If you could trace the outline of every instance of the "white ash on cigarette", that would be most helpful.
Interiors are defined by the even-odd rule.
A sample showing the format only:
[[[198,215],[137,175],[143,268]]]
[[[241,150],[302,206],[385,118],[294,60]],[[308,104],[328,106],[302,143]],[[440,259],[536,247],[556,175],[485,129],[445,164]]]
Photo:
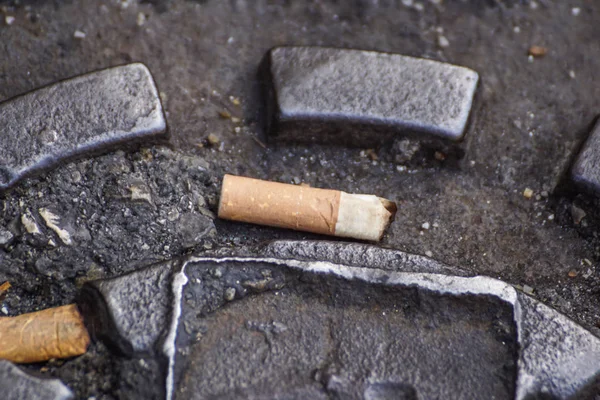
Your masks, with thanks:
[[[351,194],[336,190],[322,189],[266,181],[230,175],[224,175],[218,214],[220,218],[237,221],[337,236],[378,242],[393,219],[397,208],[395,202],[373,195]]]

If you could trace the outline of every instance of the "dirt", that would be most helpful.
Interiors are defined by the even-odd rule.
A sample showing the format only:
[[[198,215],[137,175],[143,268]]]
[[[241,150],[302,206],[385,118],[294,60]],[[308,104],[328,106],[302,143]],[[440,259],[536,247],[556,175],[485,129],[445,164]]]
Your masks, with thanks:
[[[378,1],[183,1],[0,1],[0,100],[85,72],[134,61],[144,62],[154,74],[166,110],[171,136],[169,145],[119,152],[75,162],[25,182],[0,197],[0,227],[13,235],[8,244],[0,246],[0,284],[8,280],[12,286],[2,304],[9,316],[71,302],[84,280],[115,276],[152,262],[194,252],[251,245],[278,238],[320,238],[314,235],[214,220],[222,174],[229,173],[360,193],[370,193],[399,202],[399,214],[380,245],[430,256],[446,263],[533,289],[533,295],[600,335],[598,200],[564,191],[564,173],[594,119],[600,91],[596,76],[600,66],[600,4],[592,1]],[[473,68],[482,76],[465,142],[450,151],[433,149],[399,138],[374,150],[320,145],[274,144],[264,135],[260,122],[261,104],[257,68],[267,49],[279,45],[319,45],[385,51],[439,60]],[[144,363],[119,358],[97,343],[84,358],[51,364],[46,374],[60,376],[82,397],[125,398],[139,390]],[[44,222],[38,211],[44,207],[60,218],[59,226],[70,233],[74,243],[66,246]],[[28,233],[21,222],[26,213],[38,224],[40,233]],[[532,45],[548,50],[542,58],[528,57]],[[582,219],[572,217],[573,206],[584,211]],[[101,367],[88,375],[90,358]],[[532,192],[530,199],[522,194],[528,187]]]

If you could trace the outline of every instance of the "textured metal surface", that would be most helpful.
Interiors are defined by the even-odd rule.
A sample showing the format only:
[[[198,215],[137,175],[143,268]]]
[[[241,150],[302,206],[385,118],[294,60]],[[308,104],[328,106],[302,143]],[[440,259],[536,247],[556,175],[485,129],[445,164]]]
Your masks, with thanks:
[[[600,121],[598,121],[593,128],[575,160],[571,170],[571,178],[576,185],[581,189],[596,195],[600,195]]]
[[[8,361],[0,360],[0,389],[2,393],[0,397],[5,400],[66,400],[74,398],[72,392],[63,384],[57,379],[40,379],[26,373],[18,367]]]
[[[156,88],[149,70],[143,64],[137,63],[104,70],[66,80],[6,101],[0,105],[0,190],[8,188],[24,177],[41,170],[56,166],[61,162],[89,153],[102,152],[131,141],[143,141],[165,137],[167,127]]]
[[[412,133],[424,139],[439,138],[457,141],[463,138],[478,81],[478,74],[469,69],[435,61],[398,55],[365,51],[310,47],[280,47],[272,50],[267,54],[264,67],[270,84],[266,91],[269,103],[267,121],[271,135],[282,139],[306,141],[329,141],[337,139],[349,144],[378,143],[399,133],[403,134]]]
[[[91,331],[114,346],[122,353],[130,355],[134,352],[151,352],[164,326],[168,325],[168,311],[170,303],[170,293],[169,289],[173,268],[177,266],[178,261],[166,261],[116,278],[87,283],[80,294],[80,303],[86,308],[82,311],[88,316],[93,316],[86,320],[86,324]]]
[[[565,316],[503,282],[492,278],[448,275],[447,267],[430,259],[364,245],[324,242],[285,241],[272,243],[256,252],[264,257],[227,257],[185,258],[181,264],[158,264],[141,272],[112,280],[110,284],[94,283],[108,308],[94,308],[93,312],[105,314],[126,343],[146,343],[146,349],[162,350],[168,359],[167,395],[171,398],[198,398],[221,396],[228,398],[281,397],[292,398],[338,396],[349,398],[373,397],[380,392],[432,397],[467,398],[484,389],[500,398],[526,399],[530,396],[552,396],[556,398],[584,398],[597,388],[600,362],[600,340]],[[171,290],[172,307],[151,300]],[[120,312],[145,307],[160,315],[160,321],[149,312]],[[397,342],[388,340],[388,335],[403,336],[403,345],[396,349]],[[135,285],[152,289],[125,296]],[[351,365],[371,366],[365,370]],[[283,386],[277,384],[283,379],[289,383]]]

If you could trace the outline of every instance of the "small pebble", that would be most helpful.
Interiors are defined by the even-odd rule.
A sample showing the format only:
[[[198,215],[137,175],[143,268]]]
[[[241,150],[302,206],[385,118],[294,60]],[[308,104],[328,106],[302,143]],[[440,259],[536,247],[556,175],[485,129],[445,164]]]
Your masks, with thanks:
[[[430,226],[429,222],[424,222],[426,223],[423,223],[421,227],[426,230],[429,230]]]
[[[209,144],[214,146],[219,144],[220,142],[219,137],[212,133],[208,135],[207,140]]]
[[[428,251],[425,252],[425,255],[428,257],[432,257],[433,255],[433,253],[432,252],[428,250]]]
[[[224,296],[225,300],[230,301],[234,300],[236,293],[236,289],[230,287],[225,290],[225,292]]]
[[[6,15],[5,20],[6,25],[12,25],[14,23],[15,19],[15,17],[11,16],[7,16]]]
[[[528,188],[526,188],[523,192],[523,196],[528,199],[532,198],[532,197],[534,193],[532,189]]]
[[[568,272],[568,276],[571,278],[575,278],[578,274],[576,270],[571,270]]]
[[[219,116],[224,119],[230,119],[232,117],[230,113],[227,111],[219,111]]]
[[[533,294],[534,290],[533,287],[532,287],[528,285],[523,285],[523,292],[530,295]]]
[[[580,15],[581,9],[578,7],[573,7],[571,11],[571,12],[573,16],[577,16]]]
[[[445,36],[441,35],[438,38],[438,45],[443,48],[449,47],[450,43],[448,39]]]
[[[81,40],[85,39],[86,35],[85,33],[79,30],[76,30],[73,35],[75,39],[79,39]]]
[[[586,216],[587,214],[584,210],[580,208],[573,204],[571,207],[571,213],[572,219],[575,225],[579,225]]]
[[[529,48],[528,53],[530,56],[537,57],[542,57],[546,55],[548,51],[548,49],[544,47],[534,45]]]
[[[572,79],[575,79],[576,75],[574,70],[570,70],[568,74],[570,75],[568,76]]]
[[[367,149],[365,153],[368,158],[373,161],[377,161],[379,158],[375,150],[373,149]]]
[[[138,13],[136,20],[137,25],[141,27],[142,26],[144,25],[146,21],[146,17],[145,14],[140,12],[141,13]]]
[[[241,103],[239,99],[239,98],[232,96],[229,97],[230,102],[236,106],[239,106]]]
[[[516,33],[520,33],[520,31],[521,31],[519,26],[515,26],[513,29],[513,32]]]

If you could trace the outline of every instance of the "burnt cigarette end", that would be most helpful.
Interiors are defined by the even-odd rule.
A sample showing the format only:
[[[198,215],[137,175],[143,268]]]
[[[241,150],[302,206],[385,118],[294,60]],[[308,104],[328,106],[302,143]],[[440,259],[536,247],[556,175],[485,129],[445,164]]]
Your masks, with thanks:
[[[351,194],[336,190],[322,189],[266,181],[230,175],[224,175],[218,214],[220,218],[224,219],[323,234],[374,241],[380,240],[395,214],[396,206],[394,202],[373,195]]]
[[[77,356],[85,353],[90,342],[90,338],[76,305],[72,304],[13,317],[0,317],[0,359],[5,359],[17,363],[29,363],[46,361],[53,358],[67,358]]]

